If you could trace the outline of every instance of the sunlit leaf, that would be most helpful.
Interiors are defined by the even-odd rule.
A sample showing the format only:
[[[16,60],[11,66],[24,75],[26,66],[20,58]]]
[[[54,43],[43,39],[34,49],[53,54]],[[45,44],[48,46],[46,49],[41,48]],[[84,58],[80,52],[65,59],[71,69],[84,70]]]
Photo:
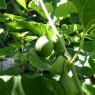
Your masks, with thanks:
[[[12,92],[12,95],[25,95],[25,94],[22,87],[21,80],[21,76],[14,76],[14,84]]]
[[[23,8],[27,9],[26,4],[26,0],[16,0]]]
[[[40,35],[44,35],[46,30],[46,26],[44,24],[40,23],[33,22],[27,21],[20,21],[18,22],[11,22],[7,24],[9,28],[10,27],[12,29],[17,29],[18,30],[25,29],[29,30],[33,32],[35,32],[35,34]]]
[[[54,10],[52,5],[50,3],[46,2],[45,4],[46,8],[50,15],[51,14],[52,14]]]
[[[12,21],[16,20],[17,21],[21,21],[25,20],[25,18],[20,16],[15,15],[7,13],[4,13],[4,16],[8,18],[6,19],[11,19]]]
[[[47,25],[42,23],[40,23],[29,21],[22,21],[14,22],[16,21],[8,23],[7,24],[7,25],[10,29],[15,30],[20,30],[25,29],[30,31],[33,32],[39,36],[45,35],[46,34],[46,30],[47,32],[51,39],[52,37],[54,34],[54,33],[50,27],[47,28]]]
[[[95,85],[91,85],[91,84],[84,83],[82,87],[83,91],[87,94],[85,95],[94,95],[95,93]]]
[[[55,13],[56,16],[59,17],[64,17],[69,16],[67,15],[73,13],[77,12],[75,5],[71,2],[67,2],[67,3],[62,4],[56,8]]]
[[[25,39],[25,41],[29,42],[34,40],[37,39],[37,36],[26,36]]]
[[[33,1],[30,1],[28,7],[32,9],[33,10],[34,10],[40,14],[43,18],[46,18],[46,16],[43,10],[42,9],[41,5],[38,3],[40,2],[36,3],[35,0],[31,0]]]

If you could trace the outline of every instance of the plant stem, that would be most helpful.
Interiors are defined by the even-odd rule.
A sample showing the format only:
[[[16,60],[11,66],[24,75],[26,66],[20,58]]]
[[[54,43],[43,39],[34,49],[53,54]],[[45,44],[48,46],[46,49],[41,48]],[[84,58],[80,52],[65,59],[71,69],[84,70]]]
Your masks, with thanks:
[[[81,87],[80,82],[77,75],[75,68],[74,63],[78,56],[78,54],[79,54],[84,42],[85,37],[87,32],[85,31],[84,31],[81,39],[79,48],[77,52],[70,62],[71,68],[74,78],[77,88],[79,89],[80,95],[84,95],[84,94]]]
[[[84,28],[82,37],[80,42],[80,45],[79,48],[76,54],[74,56],[70,62],[70,64],[74,64],[75,60],[77,59],[79,53],[80,53],[80,50],[81,50],[82,46],[83,46],[84,40],[87,33],[90,31],[91,28],[94,26],[89,27],[89,24]],[[89,28],[88,27],[89,27]]]
[[[70,62],[70,64],[74,64],[75,60],[77,59],[78,55],[79,54],[81,49],[83,45],[86,34],[86,32],[83,32],[83,35],[81,39],[79,48],[77,52],[74,56]]]
[[[43,0],[38,0],[40,3],[44,12],[48,19],[50,25],[55,33],[55,34],[59,35],[58,31],[55,26],[50,16],[49,15],[49,14],[44,4]]]
[[[80,93],[80,95],[84,95],[83,91],[82,90],[81,85],[76,72],[75,67],[72,63],[71,66],[71,68],[74,78],[76,85]]]
[[[77,52],[70,62],[71,68],[74,78],[76,84],[78,89],[79,89],[81,95],[85,95],[84,94],[81,87],[80,82],[77,75],[75,68],[74,63],[78,56],[78,54],[79,54],[81,49],[83,45],[86,34],[92,27],[90,27],[87,31],[86,27],[83,32],[83,34],[81,39],[79,48]]]
[[[71,57],[67,50],[67,49],[65,45],[65,41],[62,41],[62,38],[60,36],[58,31],[51,18],[44,4],[43,0],[37,0],[39,1],[41,5],[43,10],[47,17],[50,25],[55,34],[55,36],[57,36],[59,40],[62,45],[65,52],[65,56],[66,56],[68,60],[71,60]]]
[[[51,18],[49,15],[47,10],[43,2],[43,0],[38,0],[39,1],[42,7],[42,8],[46,15],[49,21],[49,23],[52,28],[53,31],[55,32],[55,34],[58,38],[62,45],[64,50],[65,50],[65,55],[70,62],[70,63],[74,63],[78,55],[83,44],[84,41],[85,35],[82,37],[81,44],[80,44],[80,49],[78,50],[77,54],[74,56],[74,58],[71,60],[71,55],[68,52],[66,46],[65,46],[65,41],[62,41],[62,38],[60,36],[59,33],[57,29],[55,26]],[[78,80],[78,77],[75,69],[74,64],[70,64],[70,65],[73,65],[71,66],[72,68],[71,69],[72,69],[72,72],[74,76],[75,82],[76,82],[77,87],[79,89],[81,95],[83,95],[83,94],[79,80]],[[71,61],[70,60],[71,60]]]

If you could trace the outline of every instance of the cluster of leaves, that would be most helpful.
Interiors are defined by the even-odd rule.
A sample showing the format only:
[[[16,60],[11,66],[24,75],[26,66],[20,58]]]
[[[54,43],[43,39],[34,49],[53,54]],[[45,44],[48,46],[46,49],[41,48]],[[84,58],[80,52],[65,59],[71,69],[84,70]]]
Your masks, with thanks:
[[[31,93],[34,95],[69,95],[64,93],[63,89],[64,87],[64,83],[62,88],[58,80],[61,75],[62,77],[62,75],[64,71],[64,66],[67,62],[68,60],[66,58],[64,51],[58,52],[54,50],[53,51],[50,56],[47,57],[43,57],[39,56],[35,50],[35,44],[38,38],[45,35],[48,35],[51,40],[54,40],[54,36],[55,34],[53,30],[51,28],[48,23],[48,20],[42,8],[40,3],[38,1],[40,0],[0,0],[0,61],[0,65],[1,70],[0,73],[1,76],[6,75],[11,75],[12,77],[9,81],[5,82],[0,77],[0,84],[3,86],[0,86],[0,95],[3,95],[5,91],[5,95],[18,95],[31,95]],[[95,36],[94,25],[95,21],[94,20],[95,14],[93,10],[95,6],[95,1],[93,0],[69,0],[65,3],[60,4],[62,0],[44,0],[44,3],[51,17],[61,36],[65,41],[65,45],[70,55],[73,57],[80,47],[83,40],[85,40],[84,41],[77,59],[76,58],[75,66],[77,73],[82,85],[83,91],[84,91],[86,95],[94,95],[95,93],[95,53]],[[3,60],[5,60],[5,58],[13,58],[15,62],[16,66],[15,67],[11,67],[8,69],[4,71],[2,70]],[[66,64],[67,71],[68,72],[70,71],[70,67]],[[89,84],[87,83],[86,79],[90,80]],[[13,77],[13,75],[17,75],[17,77]],[[64,77],[63,75],[62,80]]]

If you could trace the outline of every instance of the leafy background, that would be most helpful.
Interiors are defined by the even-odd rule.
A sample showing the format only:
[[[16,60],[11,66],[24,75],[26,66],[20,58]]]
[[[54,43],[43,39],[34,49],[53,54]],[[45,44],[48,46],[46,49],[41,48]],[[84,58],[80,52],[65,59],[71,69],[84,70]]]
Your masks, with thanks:
[[[34,49],[36,41],[39,37],[46,34],[46,31],[51,39],[53,39],[54,33],[50,26],[49,28],[48,20],[41,6],[38,1],[39,0],[0,0],[0,86],[0,95],[31,95],[31,93],[34,95],[64,95],[64,92],[61,86],[58,82],[58,80],[61,75],[63,69],[62,66],[64,64],[64,60],[63,51],[62,53],[58,53],[54,51],[48,58],[43,58],[37,55],[37,54]],[[74,55],[78,50],[81,40],[84,34],[84,42],[79,54],[78,53],[78,57],[75,62],[75,66],[78,77],[81,83],[82,87],[83,90],[86,95],[94,95],[95,93],[95,32],[95,15],[94,11],[95,7],[95,0],[68,0],[67,2],[60,4],[62,0],[44,0],[44,3],[54,23],[58,30],[61,37],[65,39],[65,45],[68,51],[73,58]],[[70,70],[68,67],[68,71],[70,74]],[[10,62],[5,62],[10,59]],[[70,76],[73,78],[71,73]]]

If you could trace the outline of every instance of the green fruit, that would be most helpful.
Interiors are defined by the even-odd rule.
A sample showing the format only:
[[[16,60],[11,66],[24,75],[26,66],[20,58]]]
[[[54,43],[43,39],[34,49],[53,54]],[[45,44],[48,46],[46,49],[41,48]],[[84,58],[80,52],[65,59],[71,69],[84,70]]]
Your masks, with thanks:
[[[63,88],[66,95],[76,95],[77,93],[76,85],[75,84],[73,80],[74,79],[71,79],[66,73],[63,78],[62,76],[60,79],[60,82]]]
[[[53,42],[45,36],[41,36],[43,37],[40,37],[37,41],[35,46],[36,50],[40,56],[45,57],[49,56],[52,52],[53,50]]]
[[[57,38],[54,42],[54,50],[59,53],[62,53],[64,51],[63,48],[63,47],[59,39]]]

